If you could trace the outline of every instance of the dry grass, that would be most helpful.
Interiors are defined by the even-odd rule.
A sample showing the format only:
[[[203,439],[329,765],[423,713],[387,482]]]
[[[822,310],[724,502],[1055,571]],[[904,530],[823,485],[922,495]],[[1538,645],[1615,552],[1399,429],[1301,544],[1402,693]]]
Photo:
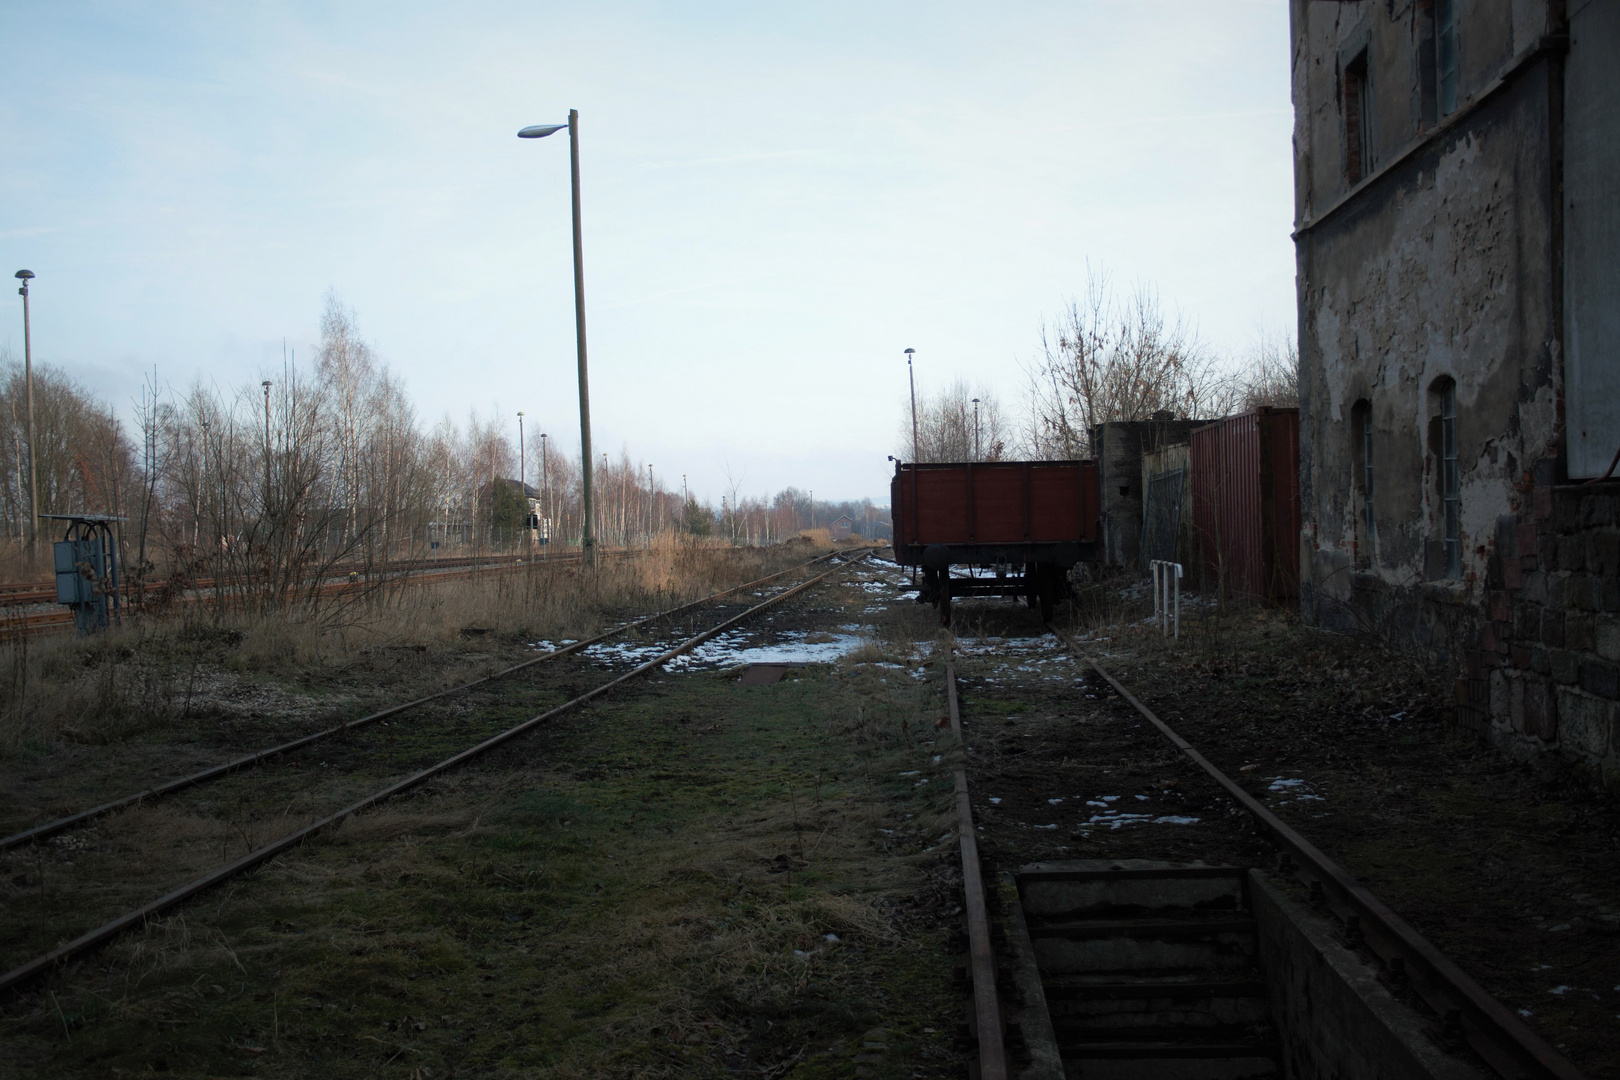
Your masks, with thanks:
[[[932,723],[941,708],[938,678],[915,679],[917,640],[934,636],[927,609],[902,607],[885,637],[833,667],[808,670],[774,687],[747,688],[714,673],[670,677],[539,735],[531,746],[437,780],[422,792],[351,820],[319,843],[118,944],[12,1012],[13,1051],[0,1053],[0,1064],[49,1061],[52,1076],[106,1075],[113,1068],[180,1075],[642,1077],[761,1075],[814,1079],[850,1075],[865,1031],[887,1028],[892,1049],[869,1066],[874,1077],[953,1076],[958,1067],[947,1040],[956,1015],[943,929],[912,906],[950,851],[949,771],[957,749]]]
[[[626,617],[669,608],[803,562],[824,551],[802,540],[767,548],[739,548],[667,538],[648,551],[626,559],[607,559],[593,572],[572,564],[536,562],[442,583],[423,578],[407,587],[315,612],[292,610],[264,614],[220,613],[194,606],[169,617],[126,618],[124,625],[86,640],[63,634],[19,636],[0,643],[0,758],[49,751],[62,743],[115,744],[155,730],[207,719],[220,713],[218,694],[237,691],[244,680],[316,687],[355,681],[357,657],[391,654],[395,660],[432,647],[435,662],[406,673],[403,690],[424,680],[465,675],[456,651],[480,658],[542,637],[554,640],[589,636]],[[464,638],[470,628],[483,636]]]

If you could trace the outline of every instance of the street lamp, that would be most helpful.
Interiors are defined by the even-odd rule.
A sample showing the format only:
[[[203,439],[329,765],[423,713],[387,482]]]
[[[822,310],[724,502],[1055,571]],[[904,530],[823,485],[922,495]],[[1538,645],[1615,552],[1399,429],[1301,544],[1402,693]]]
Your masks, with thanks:
[[[547,545],[549,554],[550,507],[549,496],[549,474],[547,452],[547,433],[541,432],[542,444],[542,501],[546,522],[546,531]]]
[[[908,378],[910,382],[911,409],[913,434],[912,456],[915,463],[919,457],[919,445],[914,373],[912,361],[915,350],[909,347],[904,350],[907,359],[908,369]]]
[[[18,292],[23,298],[25,340],[25,375],[27,406],[27,426],[29,453],[29,482],[30,516],[29,537],[31,553],[37,553],[37,529],[38,521],[37,476],[34,399],[31,366],[31,337],[28,284],[35,276],[33,272],[23,269],[16,272],[14,277],[22,282]]]
[[[594,565],[595,537],[594,533],[591,429],[590,425],[585,312],[583,281],[578,131],[578,110],[570,110],[567,124],[533,125],[520,130],[518,137],[528,139],[543,138],[565,128],[569,131],[571,170],[572,218],[577,354],[582,454],[582,560],[586,566]]]
[[[981,456],[980,445],[980,427],[979,398],[972,398],[975,410],[975,426],[974,459],[979,460]]]
[[[268,518],[271,487],[271,445],[270,422],[270,406],[269,397],[272,384],[271,380],[265,379],[261,384],[263,390],[264,402],[265,433],[264,440],[265,472],[265,481],[263,503],[263,514]]]
[[[520,435],[520,494],[526,499],[526,466],[523,419],[525,415],[523,411],[518,411],[516,415],[519,421]]]

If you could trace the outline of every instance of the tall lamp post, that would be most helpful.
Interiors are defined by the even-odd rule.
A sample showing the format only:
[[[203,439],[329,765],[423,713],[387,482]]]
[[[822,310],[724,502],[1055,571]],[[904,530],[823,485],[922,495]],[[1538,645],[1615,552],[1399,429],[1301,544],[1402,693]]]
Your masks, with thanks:
[[[565,128],[569,131],[571,169],[572,221],[577,353],[582,455],[582,560],[586,566],[594,566],[595,544],[591,433],[589,407],[585,309],[583,281],[578,132],[578,111],[571,108],[567,124],[535,125],[523,128],[518,134],[519,138],[534,139],[543,138]]]
[[[916,405],[914,373],[912,361],[915,350],[909,347],[904,350],[907,359],[908,369],[908,378],[910,382],[910,391],[913,434],[912,457],[914,463],[918,460],[919,454],[918,426]]]
[[[271,444],[270,421],[270,404],[269,397],[272,384],[271,380],[265,379],[261,384],[263,390],[264,404],[264,423],[265,427],[264,440],[265,474],[263,504],[263,515],[268,518],[271,487]]]
[[[35,277],[33,272],[22,268],[13,275],[22,282],[19,292],[23,299],[25,346],[25,371],[29,473],[30,520],[28,533],[31,553],[37,553],[38,505],[37,494],[37,476],[34,399],[31,366],[31,335],[29,305],[29,281]]]
[[[523,520],[524,544],[528,543],[529,504],[527,499],[526,476],[526,465],[523,418],[525,412],[517,411],[517,417],[519,422],[520,436],[520,488],[519,492],[520,504],[524,510]]]
[[[546,523],[546,542],[549,555],[549,537],[551,509],[549,499],[549,474],[547,452],[547,434],[542,431],[542,505]]]
[[[974,425],[975,434],[974,449],[974,456],[975,460],[979,460],[981,456],[980,443],[980,427],[979,398],[973,398],[975,422]]]

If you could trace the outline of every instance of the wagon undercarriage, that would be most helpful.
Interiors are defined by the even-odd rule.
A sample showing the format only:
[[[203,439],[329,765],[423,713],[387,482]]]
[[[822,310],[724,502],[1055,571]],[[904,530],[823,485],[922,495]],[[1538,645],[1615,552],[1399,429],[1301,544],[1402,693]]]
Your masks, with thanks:
[[[942,627],[950,624],[953,600],[969,597],[993,596],[1023,599],[1031,608],[1038,608],[1043,619],[1051,620],[1057,604],[1070,598],[1068,567],[1047,563],[1028,563],[1014,566],[1000,565],[959,567],[955,573],[948,567],[943,569],[923,568],[918,602],[931,604],[938,609]]]

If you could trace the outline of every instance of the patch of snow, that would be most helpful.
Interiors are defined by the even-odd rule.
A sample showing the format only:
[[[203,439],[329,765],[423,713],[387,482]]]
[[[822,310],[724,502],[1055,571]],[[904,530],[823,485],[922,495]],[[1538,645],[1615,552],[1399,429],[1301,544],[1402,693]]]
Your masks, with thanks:
[[[864,645],[867,639],[852,634],[820,635],[833,639],[829,641],[807,642],[805,632],[791,631],[781,633],[778,643],[748,646],[750,636],[747,631],[735,630],[720,635],[669,661],[665,666],[670,671],[710,670],[760,663],[805,664],[832,662]],[[654,659],[679,642],[609,642],[590,646],[583,652],[592,659],[617,664],[638,665]]]

